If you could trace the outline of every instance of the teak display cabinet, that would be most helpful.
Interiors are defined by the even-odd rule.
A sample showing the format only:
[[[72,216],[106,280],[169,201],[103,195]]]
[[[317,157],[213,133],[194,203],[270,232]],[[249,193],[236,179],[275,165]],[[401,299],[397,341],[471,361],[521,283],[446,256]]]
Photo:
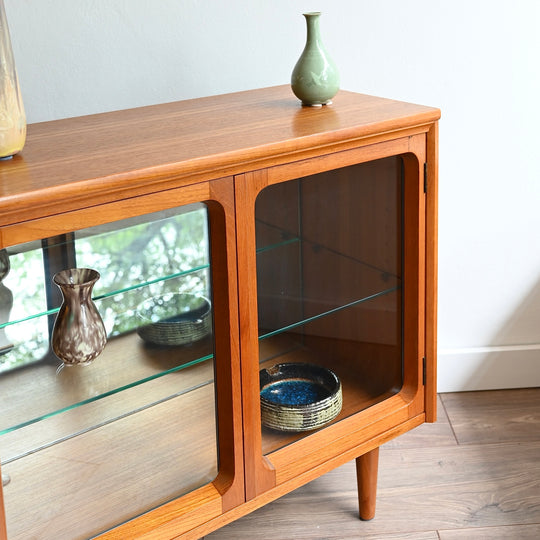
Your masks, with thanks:
[[[31,125],[23,153],[0,164],[0,393],[2,400],[0,451],[2,474],[0,538],[199,538],[353,458],[357,463],[360,518],[369,519],[374,516],[379,445],[436,416],[437,109],[342,91],[327,108],[302,108],[287,86],[283,86]],[[316,430],[279,431],[265,428],[260,419],[259,370],[288,362],[304,362],[330,368],[340,379],[344,404],[338,417]],[[104,351],[90,366],[62,367],[50,349],[50,335],[61,298],[51,280],[57,270],[90,266],[102,273],[93,295],[110,337]],[[146,305],[170,310],[174,299],[197,294],[210,299],[212,329],[181,344],[146,343],[139,334]]]

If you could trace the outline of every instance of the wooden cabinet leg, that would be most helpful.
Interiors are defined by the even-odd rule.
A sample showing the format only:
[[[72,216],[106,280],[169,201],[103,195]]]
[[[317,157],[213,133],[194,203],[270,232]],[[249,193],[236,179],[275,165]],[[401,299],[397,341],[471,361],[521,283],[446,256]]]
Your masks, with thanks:
[[[357,458],[356,463],[358,491],[359,509],[359,515],[361,520],[370,520],[375,516],[379,454],[379,447]]]

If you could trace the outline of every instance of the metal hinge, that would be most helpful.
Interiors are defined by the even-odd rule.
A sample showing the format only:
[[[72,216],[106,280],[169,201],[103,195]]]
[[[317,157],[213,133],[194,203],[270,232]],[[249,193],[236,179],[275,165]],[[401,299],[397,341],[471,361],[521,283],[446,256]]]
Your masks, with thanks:
[[[427,364],[426,359],[424,356],[422,360],[423,366],[423,375],[422,377],[424,387],[426,385],[427,373]]]
[[[425,162],[424,165],[424,193],[427,193],[427,162]]]

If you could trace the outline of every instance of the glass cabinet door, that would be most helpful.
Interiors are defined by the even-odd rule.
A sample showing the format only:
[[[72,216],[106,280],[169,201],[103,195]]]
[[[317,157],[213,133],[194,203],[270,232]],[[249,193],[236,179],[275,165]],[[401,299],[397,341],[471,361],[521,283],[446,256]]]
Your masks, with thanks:
[[[401,221],[401,169],[398,157],[349,167],[265,187],[256,198],[255,214],[257,251],[257,285],[260,368],[266,368],[289,362],[314,364],[328,369],[339,378],[343,398],[342,410],[332,422],[355,413],[397,392],[402,384],[402,334],[401,259],[402,246]],[[285,399],[283,405],[298,405],[298,418],[303,421],[296,429],[285,421],[281,430],[278,421],[272,429],[263,428],[263,453],[269,453],[310,431],[310,414],[302,412],[303,396],[279,397],[279,393],[286,390],[286,383],[275,386],[276,399]],[[307,410],[311,398],[305,395]]]
[[[7,530],[10,539],[47,538],[88,538],[215,481],[222,468],[231,466],[219,459],[220,436],[216,408],[218,388],[216,365],[231,365],[231,353],[225,344],[218,351],[215,340],[227,344],[230,328],[214,323],[216,309],[226,313],[228,293],[220,290],[217,309],[213,276],[229,274],[225,257],[215,254],[226,249],[212,240],[223,238],[223,225],[203,202],[193,204],[7,247],[0,252],[2,272],[0,320],[0,393],[3,402],[0,417],[0,451]],[[93,289],[93,299],[107,332],[107,343],[102,353],[87,365],[65,365],[51,349],[51,337],[63,298],[52,276],[70,268],[90,268],[101,274]],[[223,426],[221,437],[234,441],[233,426]],[[74,325],[78,314],[67,313]]]
[[[268,401],[276,403],[277,410],[263,411],[263,453],[267,454],[321,427],[309,411],[314,400],[323,400],[330,396],[310,396],[318,388],[320,373],[313,369],[314,387],[304,383],[302,390],[294,381],[310,377],[312,365],[324,367],[337,376],[342,394],[342,409],[330,422],[336,422],[381,401],[398,392],[402,385],[403,360],[402,347],[402,175],[400,158],[387,158],[382,160],[331,171],[268,186],[259,193],[255,206],[259,351],[260,369],[271,369],[267,382]],[[306,364],[304,372],[291,375],[291,382],[285,374],[272,376],[278,365],[290,363]],[[332,386],[324,383],[322,391],[333,392]],[[288,413],[280,415],[280,405]],[[321,410],[323,426],[327,424]]]
[[[349,451],[354,458],[355,446],[421,412],[423,396],[420,391],[421,305],[421,207],[419,159],[412,154],[393,154],[384,147],[379,158],[365,161],[363,150],[349,152],[338,160],[315,159],[247,174],[237,182],[237,201],[246,221],[253,219],[255,230],[239,229],[239,279],[256,292],[256,299],[241,297],[241,314],[257,324],[245,325],[241,354],[251,368],[243,375],[249,403],[244,407],[247,418],[245,441],[252,458],[246,461],[247,497],[254,497],[280,483],[297,478],[301,473]],[[369,437],[362,428],[371,425]]]

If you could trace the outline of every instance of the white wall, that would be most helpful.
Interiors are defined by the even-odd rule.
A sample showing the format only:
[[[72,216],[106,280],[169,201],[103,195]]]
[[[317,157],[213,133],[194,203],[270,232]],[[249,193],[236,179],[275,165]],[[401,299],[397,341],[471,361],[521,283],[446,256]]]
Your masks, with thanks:
[[[323,11],[322,29],[325,41],[339,65],[344,89],[437,106],[443,110],[440,137],[440,226],[439,387],[441,391],[519,386],[540,386],[540,134],[540,3],[536,0],[329,0],[325,1],[243,0],[5,0],[16,60],[29,122],[51,119],[285,83],[303,46],[305,33],[302,11]]]

